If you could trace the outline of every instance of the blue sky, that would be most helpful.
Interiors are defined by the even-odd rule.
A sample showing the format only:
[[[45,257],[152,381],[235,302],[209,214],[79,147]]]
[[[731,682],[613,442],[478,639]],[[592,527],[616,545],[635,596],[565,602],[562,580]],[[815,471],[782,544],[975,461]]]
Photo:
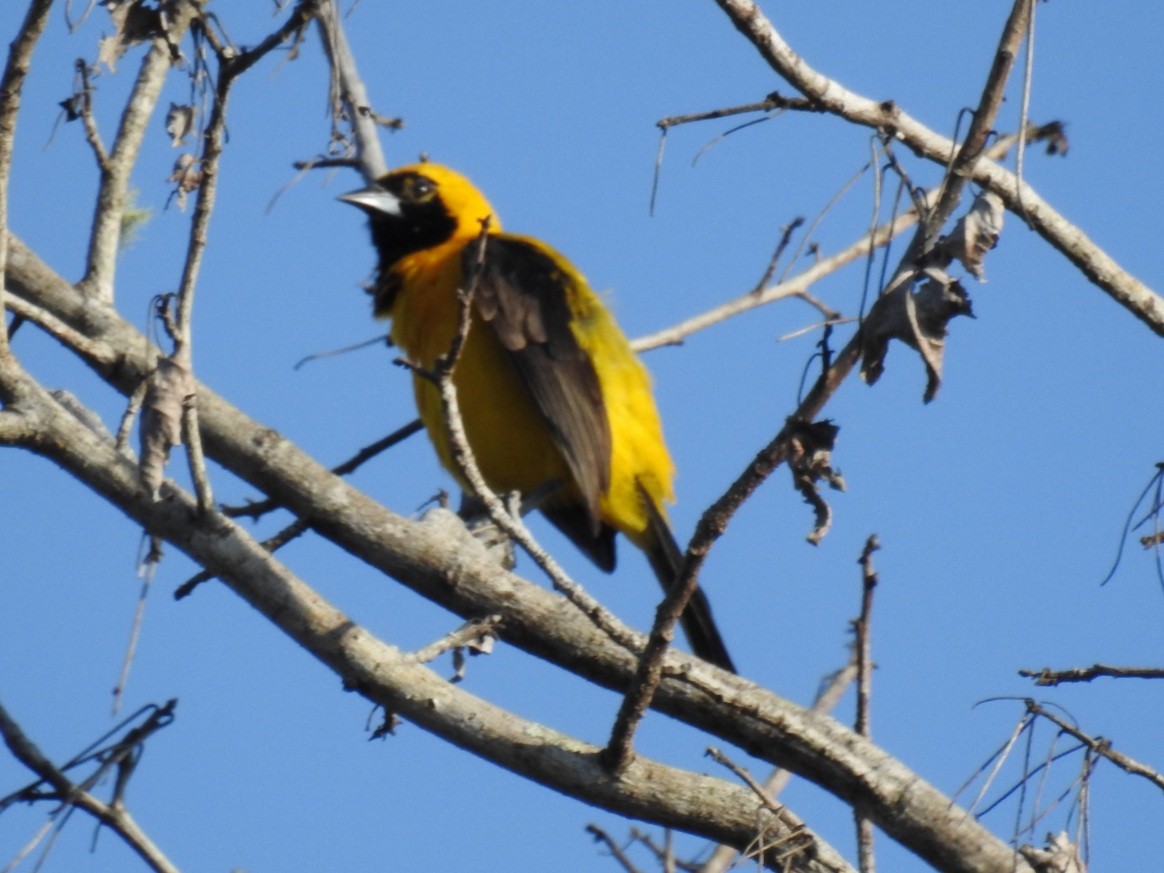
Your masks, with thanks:
[[[873,738],[943,790],[952,793],[1011,732],[1019,702],[974,703],[1005,694],[1050,699],[1130,755],[1160,767],[1164,695],[1159,684],[1105,681],[1046,693],[1015,675],[1021,667],[1159,663],[1164,600],[1149,558],[1130,547],[1116,577],[1102,589],[1124,518],[1160,457],[1160,342],[1011,216],[981,285],[968,280],[977,318],[953,322],[941,394],[923,407],[924,372],[915,355],[895,346],[876,388],[851,380],[825,411],[842,426],[835,459],[850,489],[831,496],[835,526],[820,548],[804,543],[812,518],[781,469],[744,508],[710,558],[703,578],[740,671],[794,700],[808,703],[821,677],[841,664],[858,597],[857,558],[866,535],[878,532]],[[487,192],[507,229],[540,236],[568,254],[612,305],[629,336],[652,332],[752,288],[785,224],[799,214],[811,219],[869,156],[868,133],[827,118],[785,115],[731,135],[691,162],[732,120],[672,130],[653,218],[647,212],[660,117],[757,101],[782,84],[711,1],[555,4],[512,2],[361,3],[346,26],[377,111],[405,118],[405,130],[384,136],[390,163],[412,162],[420,152],[465,171]],[[168,596],[194,569],[170,549],[151,597],[126,707],[179,697],[178,721],[152,741],[127,797],[131,810],[182,870],[276,871],[424,869],[612,870],[582,831],[592,821],[619,836],[628,824],[480,762],[406,724],[387,742],[366,741],[367,706],[224,588],[211,584],[180,604]],[[333,198],[359,184],[352,172],[318,173],[270,200],[327,138],[325,69],[313,34],[294,63],[272,56],[235,89],[220,198],[196,306],[195,368],[203,382],[330,464],[414,417],[408,377],[375,348],[292,370],[299,358],[376,335],[361,285],[374,262],[361,216]],[[12,450],[0,453],[0,699],[48,754],[64,759],[110,726],[109,704],[138,589],[136,528],[47,462]],[[1164,286],[1164,188],[1154,164],[1164,133],[1158,48],[1164,13],[1151,4],[1039,4],[1031,116],[1067,122],[1069,156],[1028,155],[1026,175],[1043,196],[1152,288]],[[816,319],[807,305],[785,301],[647,355],[678,476],[673,520],[680,538],[793,410],[799,378],[816,337],[776,341]],[[821,71],[948,132],[961,108],[975,103],[1009,3],[765,4],[784,37]],[[79,125],[54,125],[78,57],[93,58],[104,11],[71,36],[56,9],[28,80],[11,187],[11,228],[66,278],[79,278],[97,179]],[[321,541],[307,538],[282,553],[288,564],[360,623],[406,649],[427,643],[459,622]],[[505,646],[470,665],[468,688],[532,718],[600,743],[618,700]],[[157,118],[133,179],[153,217],[120,261],[117,294],[120,311],[144,328],[150,297],[177,286],[190,217],[165,206],[173,152]],[[1159,792],[1104,765],[1093,783],[1093,869],[1134,869],[1164,852]],[[419,436],[358,471],[353,481],[397,512],[412,514],[448,480]],[[624,547],[616,574],[603,577],[542,524],[534,530],[594,594],[635,626],[648,625],[658,590],[641,556]],[[49,387],[67,387],[115,426],[124,402],[51,341],[27,327],[15,337],[18,356]],[[47,869],[120,872],[137,862],[107,833],[89,855],[90,824],[72,822]],[[702,737],[657,715],[646,722],[640,750],[665,761],[711,772]],[[797,781],[783,798],[828,840],[852,855],[849,811],[813,786]],[[868,221],[872,184],[864,177],[815,233],[826,254],[855,241]],[[137,53],[98,81],[96,115],[108,139],[137,66]],[[234,40],[252,44],[274,26],[266,4],[218,4]],[[848,314],[857,310],[860,266],[825,280],[813,292]],[[42,819],[36,809],[0,817],[0,860],[13,856]],[[878,845],[883,869],[918,871],[925,866],[883,838]],[[218,498],[235,503],[254,493],[214,468]],[[0,794],[24,783],[21,768],[0,756]],[[24,3],[0,7],[0,35],[12,39]],[[1013,86],[998,125],[1015,126],[1020,94]],[[995,832],[1009,833],[1014,807],[986,819]],[[919,184],[937,180],[935,168],[907,162]],[[162,100],[185,101],[187,89],[175,76]]]

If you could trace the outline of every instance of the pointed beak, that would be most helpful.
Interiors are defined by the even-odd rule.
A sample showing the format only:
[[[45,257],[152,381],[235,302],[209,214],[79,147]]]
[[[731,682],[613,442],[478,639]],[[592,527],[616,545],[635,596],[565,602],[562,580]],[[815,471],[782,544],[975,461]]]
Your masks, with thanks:
[[[396,216],[401,215],[401,204],[399,199],[394,195],[378,187],[370,187],[349,192],[338,197],[341,202],[348,203],[361,209],[370,214],[382,214]]]

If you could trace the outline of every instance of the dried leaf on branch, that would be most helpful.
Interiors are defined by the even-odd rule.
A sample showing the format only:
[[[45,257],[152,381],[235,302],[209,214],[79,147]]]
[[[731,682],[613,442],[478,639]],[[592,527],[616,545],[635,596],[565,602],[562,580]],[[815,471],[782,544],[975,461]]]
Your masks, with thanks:
[[[1001,198],[992,192],[986,191],[977,196],[970,210],[957,223],[953,232],[938,242],[936,250],[939,262],[956,259],[978,280],[985,281],[985,274],[982,266],[985,255],[997,245],[1003,226],[1005,207]]]
[[[831,508],[819,493],[818,484],[822,480],[835,490],[845,491],[845,482],[839,471],[831,467],[831,454],[840,428],[831,421],[824,420],[816,422],[790,421],[789,428],[787,459],[794,486],[808,504],[813,507],[815,514],[814,527],[806,539],[815,546],[824,538],[831,526]]]
[[[177,186],[171,196],[176,200],[179,209],[184,211],[186,207],[187,195],[200,187],[203,177],[201,167],[197,159],[189,153],[183,153],[176,160],[171,173],[167,180]]]
[[[171,102],[166,118],[166,132],[171,138],[171,145],[175,148],[182,146],[185,140],[193,130],[196,113],[196,108],[188,104],[178,104]]]
[[[1048,834],[1048,841],[1045,849],[1039,849],[1029,846],[1024,846],[1019,849],[1020,854],[1041,873],[1087,873],[1087,866],[1080,854],[1079,847],[1071,842],[1066,833],[1062,832],[1054,835]]]
[[[923,271],[928,280],[915,292],[911,290],[910,283],[903,283],[896,289],[878,299],[863,324],[863,359],[861,376],[869,384],[874,384],[881,376],[890,340],[897,338],[919,352],[925,364],[928,378],[923,400],[928,404],[935,396],[940,386],[948,321],[959,315],[973,316],[969,298],[963,286],[941,269],[932,266]]]
[[[195,397],[196,385],[191,369],[175,355],[158,359],[157,367],[149,378],[141,413],[139,477],[153,499],[157,499],[170,449],[182,443],[182,419],[184,407]]]
[[[101,38],[99,45],[98,61],[112,72],[116,72],[116,64],[130,48],[154,37],[163,32],[163,19],[160,10],[148,6],[141,0],[103,0],[102,4],[108,9],[115,33]]]

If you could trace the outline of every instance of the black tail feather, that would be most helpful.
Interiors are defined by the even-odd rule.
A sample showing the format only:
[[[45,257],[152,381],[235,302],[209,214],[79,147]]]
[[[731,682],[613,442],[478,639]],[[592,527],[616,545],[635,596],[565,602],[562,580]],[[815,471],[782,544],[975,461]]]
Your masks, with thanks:
[[[697,587],[680,618],[680,623],[695,655],[733,673],[737,672],[712,615],[710,603],[702,589]],[[654,572],[665,592],[671,591],[682,569],[683,555],[667,522],[649,499],[646,499],[651,512],[652,529],[655,536],[656,547],[647,550],[647,557]]]

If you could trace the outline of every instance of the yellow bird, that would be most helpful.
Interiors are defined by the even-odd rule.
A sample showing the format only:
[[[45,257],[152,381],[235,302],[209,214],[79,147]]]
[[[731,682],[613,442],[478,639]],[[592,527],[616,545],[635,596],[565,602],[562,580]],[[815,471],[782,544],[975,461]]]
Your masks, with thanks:
[[[340,197],[367,213],[379,262],[373,293],[375,316],[391,318],[391,340],[415,363],[430,370],[449,350],[457,331],[458,291],[469,277],[483,220],[490,219],[483,264],[475,288],[470,326],[453,378],[469,445],[485,480],[494,491],[539,495],[538,509],[605,572],[614,569],[616,531],[643,550],[665,591],[675,582],[682,556],[666,520],[664,505],[672,501],[674,467],[665,444],[649,376],[607,308],[568,259],[538,239],[502,232],[495,210],[467,177],[441,165],[423,163],[394,169],[367,188]],[[681,620],[695,654],[728,670],[735,671],[702,590],[697,590]],[[453,458],[437,389],[429,380],[413,375],[418,411],[443,466],[465,487]]]

